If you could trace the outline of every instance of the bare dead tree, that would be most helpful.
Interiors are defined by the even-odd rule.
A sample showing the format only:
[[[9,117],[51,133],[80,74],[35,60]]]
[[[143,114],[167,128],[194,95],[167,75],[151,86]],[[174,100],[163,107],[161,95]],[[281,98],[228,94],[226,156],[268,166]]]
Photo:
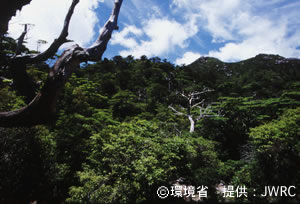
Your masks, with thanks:
[[[204,94],[212,91],[214,90],[208,89],[204,89],[203,91],[197,92],[193,92],[186,94],[183,92],[178,94],[187,100],[187,107],[180,107],[182,111],[179,111],[175,109],[172,105],[169,105],[169,108],[177,115],[183,116],[187,117],[190,123],[190,128],[189,132],[192,133],[195,131],[195,124],[200,120],[207,117],[212,117],[221,116],[219,111],[219,113],[218,114],[213,112],[212,109],[211,104],[206,104],[205,101],[202,96]],[[194,115],[192,112],[193,108],[194,110],[196,108],[200,109],[199,110],[199,115]]]
[[[19,126],[30,126],[38,124],[43,124],[51,121],[55,114],[57,99],[65,84],[75,69],[78,68],[81,62],[92,61],[99,61],[106,49],[108,42],[110,39],[113,31],[118,29],[117,23],[120,10],[123,0],[115,0],[113,9],[110,17],[105,24],[99,36],[92,46],[88,48],[83,48],[76,44],[65,50],[57,60],[53,68],[50,70],[46,81],[40,92],[36,95],[28,105],[18,110],[0,113],[0,126],[4,127]],[[26,68],[26,64],[44,61],[55,55],[55,54],[61,45],[69,41],[67,38],[69,25],[72,15],[76,6],[79,2],[79,0],[73,0],[71,5],[65,18],[63,28],[58,38],[54,40],[54,41],[47,50],[39,54],[17,55],[12,57],[10,65],[13,71],[14,80],[22,82],[23,86],[28,84]]]

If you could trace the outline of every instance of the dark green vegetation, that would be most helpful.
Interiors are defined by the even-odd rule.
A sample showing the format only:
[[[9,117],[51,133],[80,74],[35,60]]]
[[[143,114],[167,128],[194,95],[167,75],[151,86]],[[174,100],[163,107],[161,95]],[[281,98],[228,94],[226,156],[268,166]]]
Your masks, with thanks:
[[[227,185],[246,186],[249,197],[232,198],[227,200],[235,202],[299,202],[300,164],[300,59],[287,59],[273,55],[259,55],[254,58],[236,63],[225,63],[213,58],[201,58],[189,66],[175,66],[158,58],[147,59],[145,56],[135,60],[131,57],[124,58],[117,56],[111,60],[105,59],[100,63],[89,65],[84,65],[72,75],[59,99],[56,120],[44,126],[9,128],[0,128],[0,203],[21,203],[37,200],[41,203],[73,202],[78,203],[150,203],[175,200],[160,200],[156,193],[159,186],[171,187],[179,178],[184,178],[184,184],[196,186],[208,185],[208,202],[225,201],[222,194],[215,193],[215,186],[221,182]],[[19,94],[10,75],[9,66],[6,61],[6,56],[12,54],[15,46],[13,39],[6,38],[1,44],[0,55],[0,111],[14,110],[25,105],[24,97]],[[186,101],[178,94],[200,91],[206,88],[215,90],[200,96],[221,116],[205,118],[197,122],[194,133],[189,133],[189,120],[184,116],[178,116],[167,106],[171,104],[180,111],[180,106],[186,107]],[[282,186],[296,186],[297,197],[266,197],[254,196],[254,191],[258,195],[264,192],[264,186]],[[47,64],[33,65],[27,70],[38,88],[45,79],[48,71]],[[197,114],[198,109],[194,109],[193,114]]]

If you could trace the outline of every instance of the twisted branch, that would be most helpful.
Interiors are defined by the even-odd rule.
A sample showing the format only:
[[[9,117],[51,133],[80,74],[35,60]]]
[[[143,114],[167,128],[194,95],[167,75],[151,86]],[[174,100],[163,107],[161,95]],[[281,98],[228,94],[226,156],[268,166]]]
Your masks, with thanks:
[[[4,127],[15,126],[29,126],[46,123],[50,121],[54,118],[57,99],[66,82],[76,68],[79,67],[80,63],[88,60],[93,61],[99,61],[101,58],[111,37],[112,32],[118,28],[117,23],[118,17],[123,0],[115,0],[115,5],[110,17],[106,23],[94,45],[89,48],[82,48],[78,45],[75,45],[65,50],[61,56],[56,62],[53,69],[50,70],[48,77],[42,89],[32,101],[26,106],[18,110],[0,113],[0,126]],[[27,62],[33,62],[29,60],[41,61],[46,59],[57,51],[60,45],[65,41],[68,34],[68,28],[71,17],[75,7],[79,0],[73,0],[72,4],[66,17],[64,28],[59,38],[55,41],[53,43],[47,51],[33,58],[29,57],[29,59],[25,58]]]
[[[55,55],[61,45],[67,42],[69,42],[71,41],[67,39],[69,26],[71,18],[73,14],[74,10],[76,6],[79,2],[79,0],[73,0],[71,5],[65,18],[63,27],[61,32],[58,38],[54,40],[52,44],[50,45],[48,49],[43,52],[39,54],[33,55],[20,55],[15,57],[14,61],[25,63],[32,63],[44,61]]]

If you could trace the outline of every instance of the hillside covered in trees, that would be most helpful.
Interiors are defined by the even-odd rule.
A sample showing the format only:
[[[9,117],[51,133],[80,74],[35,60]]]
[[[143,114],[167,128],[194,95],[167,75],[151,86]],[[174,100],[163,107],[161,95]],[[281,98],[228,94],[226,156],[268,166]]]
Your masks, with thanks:
[[[170,189],[175,184],[207,187],[207,196],[201,199],[207,202],[295,202],[300,202],[299,192],[300,180],[300,59],[288,59],[275,55],[260,54],[253,58],[235,63],[226,63],[214,58],[202,57],[187,66],[177,66],[165,60],[143,56],[138,60],[130,56],[124,58],[119,56],[96,63],[84,63],[73,73],[59,97],[55,117],[48,124],[29,127],[0,128],[0,203],[23,203],[36,200],[40,203],[164,203],[187,202],[187,198],[169,196],[165,199],[158,198],[157,191],[159,187],[164,186]],[[12,78],[7,57],[13,55],[16,45],[13,39],[7,37],[1,42],[0,55],[0,112],[21,108],[28,102],[18,86]],[[48,74],[50,61],[44,63],[32,64],[27,70],[36,92],[41,88]],[[263,196],[266,186],[294,186],[287,196]],[[226,196],[216,189],[220,186],[234,186],[234,189],[245,185],[247,194],[242,196]],[[31,52],[23,46],[23,52]],[[194,130],[190,130],[194,121]]]

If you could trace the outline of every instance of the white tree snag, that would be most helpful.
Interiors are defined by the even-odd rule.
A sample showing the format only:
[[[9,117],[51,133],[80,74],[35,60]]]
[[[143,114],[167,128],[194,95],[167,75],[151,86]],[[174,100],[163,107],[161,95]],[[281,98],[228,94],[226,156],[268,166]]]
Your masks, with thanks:
[[[188,115],[188,118],[190,122],[190,128],[189,132],[192,133],[194,132],[195,128],[195,121],[192,116],[193,115]]]
[[[173,111],[175,112],[175,115],[187,115],[183,113],[178,111],[174,108],[173,109],[172,105],[167,106]]]
[[[181,96],[187,100],[187,107],[182,109],[186,110],[186,113],[180,112],[175,109],[172,105],[169,105],[169,108],[173,111],[174,111],[176,115],[183,115],[188,118],[188,119],[190,123],[190,133],[193,133],[195,130],[195,124],[200,120],[207,117],[211,117],[219,116],[221,115],[213,113],[211,108],[211,104],[205,105],[205,99],[202,99],[201,95],[212,91],[214,90],[206,89],[202,90],[204,91],[198,92],[192,92],[188,94],[186,94],[183,92],[179,94]],[[192,109],[194,108],[199,108],[199,116],[196,116],[192,114]]]
[[[80,63],[86,61],[100,61],[105,50],[112,33],[117,27],[117,22],[122,0],[115,0],[115,5],[112,13],[109,19],[106,23],[94,45],[89,48],[82,48],[78,45],[75,45],[65,50],[61,56],[56,62],[53,69],[50,70],[48,77],[42,89],[32,101],[26,106],[18,110],[0,113],[0,126],[4,127],[15,126],[30,126],[38,124],[43,124],[49,122],[55,115],[55,110],[57,99],[66,82],[76,68],[79,67]],[[79,0],[74,0],[69,10],[62,33],[60,38],[66,39],[68,31],[68,25],[74,9]],[[50,54],[44,54],[47,56]],[[44,60],[44,57],[40,58]]]

